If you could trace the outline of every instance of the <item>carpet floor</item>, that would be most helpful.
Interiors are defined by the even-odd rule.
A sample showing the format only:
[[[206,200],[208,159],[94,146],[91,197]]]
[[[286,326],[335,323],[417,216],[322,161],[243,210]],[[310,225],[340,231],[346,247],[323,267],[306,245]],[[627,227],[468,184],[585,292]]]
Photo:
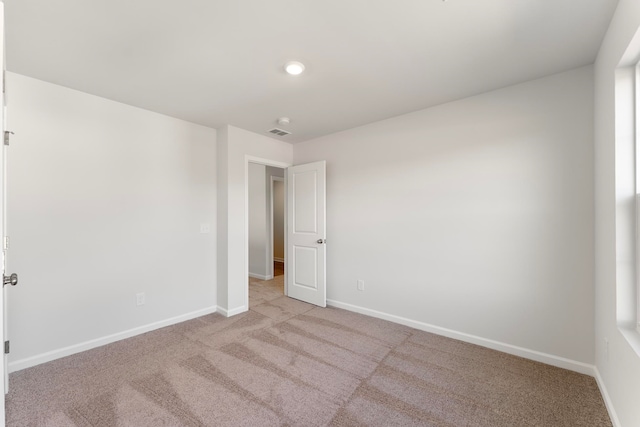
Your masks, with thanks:
[[[250,311],[227,319],[215,313],[11,374],[7,402],[7,426],[195,426],[612,426],[594,378],[510,355],[335,308],[322,309],[282,296],[282,275],[269,282],[250,280]]]

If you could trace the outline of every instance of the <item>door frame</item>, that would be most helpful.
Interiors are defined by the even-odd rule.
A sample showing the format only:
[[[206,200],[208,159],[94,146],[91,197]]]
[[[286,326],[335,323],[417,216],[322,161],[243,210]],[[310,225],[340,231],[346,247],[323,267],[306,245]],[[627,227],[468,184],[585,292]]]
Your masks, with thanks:
[[[249,155],[245,155],[244,180],[244,200],[245,204],[244,211],[244,232],[245,236],[244,243],[244,291],[244,305],[247,311],[249,310],[249,286],[248,282],[249,266],[249,163],[253,163],[285,169],[289,168],[292,164]],[[287,237],[285,232],[285,261],[288,257],[287,250]],[[287,296],[286,275],[285,270],[285,286],[284,291]],[[285,210],[285,227],[287,226],[287,215]],[[286,185],[286,171],[285,173],[285,187]],[[285,209],[287,201],[285,197]]]

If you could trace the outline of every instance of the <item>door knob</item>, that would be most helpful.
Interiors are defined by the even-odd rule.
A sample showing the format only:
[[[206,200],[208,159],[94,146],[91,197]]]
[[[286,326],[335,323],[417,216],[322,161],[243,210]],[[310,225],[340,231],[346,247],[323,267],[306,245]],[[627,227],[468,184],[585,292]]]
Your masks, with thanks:
[[[15,273],[14,273],[9,276],[5,275],[3,277],[3,286],[10,285],[14,286],[17,285],[18,281],[18,275]]]
[[[322,244],[326,243],[326,240],[324,239],[318,239],[317,242],[318,244]]]

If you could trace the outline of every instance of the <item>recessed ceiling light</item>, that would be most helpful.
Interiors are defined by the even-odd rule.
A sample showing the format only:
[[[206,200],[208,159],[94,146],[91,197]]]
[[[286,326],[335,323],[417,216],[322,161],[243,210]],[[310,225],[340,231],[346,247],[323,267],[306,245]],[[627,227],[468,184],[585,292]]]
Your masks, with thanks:
[[[288,74],[293,75],[298,75],[302,73],[305,69],[305,67],[302,63],[295,61],[290,61],[285,64],[285,70]]]

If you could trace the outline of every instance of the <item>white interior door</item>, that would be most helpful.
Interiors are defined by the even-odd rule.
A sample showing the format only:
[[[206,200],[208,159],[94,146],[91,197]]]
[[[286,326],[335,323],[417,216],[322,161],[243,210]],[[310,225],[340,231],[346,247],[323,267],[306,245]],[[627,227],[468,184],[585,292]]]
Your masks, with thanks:
[[[326,306],[326,173],[326,161],[321,161],[287,168],[287,250],[286,254],[287,282],[287,296],[323,307]]]

